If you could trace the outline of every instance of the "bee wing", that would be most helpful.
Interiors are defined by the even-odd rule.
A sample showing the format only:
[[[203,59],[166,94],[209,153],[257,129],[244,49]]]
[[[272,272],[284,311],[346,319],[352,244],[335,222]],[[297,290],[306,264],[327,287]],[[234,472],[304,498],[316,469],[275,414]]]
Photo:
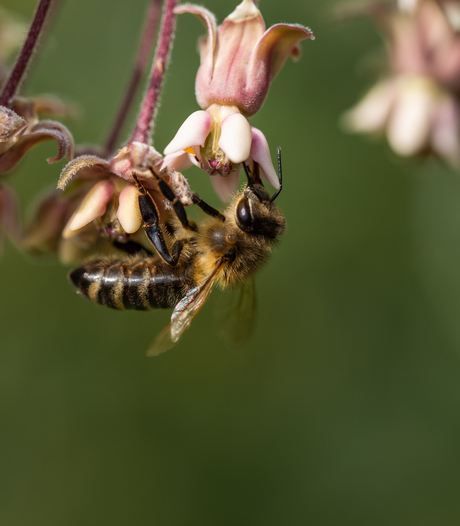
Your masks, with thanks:
[[[257,309],[257,302],[254,279],[227,293],[223,296],[224,305],[222,301],[220,307],[217,313],[220,328],[219,332],[221,337],[232,344],[237,346],[242,344],[249,339],[255,325]]]
[[[147,353],[150,356],[155,356],[168,350],[177,342],[188,327],[203,305],[211,292],[218,275],[218,271],[223,263],[220,261],[211,274],[207,277],[202,285],[189,290],[185,296],[176,306],[171,317],[171,322],[159,335]]]

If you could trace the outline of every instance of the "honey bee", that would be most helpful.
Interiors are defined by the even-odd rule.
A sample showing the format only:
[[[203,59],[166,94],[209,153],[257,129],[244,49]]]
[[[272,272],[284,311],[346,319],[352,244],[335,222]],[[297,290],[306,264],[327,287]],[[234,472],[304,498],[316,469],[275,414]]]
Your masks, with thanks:
[[[158,354],[168,349],[179,340],[205,302],[217,282],[223,289],[250,284],[258,271],[268,258],[279,237],[285,230],[285,217],[274,202],[282,188],[281,153],[278,148],[278,169],[280,189],[271,197],[261,183],[258,164],[254,163],[252,174],[244,164],[248,182],[243,191],[237,193],[223,213],[204,202],[195,192],[191,198],[209,217],[198,224],[188,219],[183,205],[176,197],[167,183],[159,178],[159,187],[165,197],[171,204],[175,214],[170,225],[161,223],[156,205],[139,180],[135,178],[139,191],[138,200],[145,233],[157,254],[140,253],[122,258],[110,257],[92,259],[70,272],[69,277],[78,292],[93,302],[115,309],[123,310],[127,309],[146,310],[161,308],[173,308],[171,322],[157,338],[149,354]]]

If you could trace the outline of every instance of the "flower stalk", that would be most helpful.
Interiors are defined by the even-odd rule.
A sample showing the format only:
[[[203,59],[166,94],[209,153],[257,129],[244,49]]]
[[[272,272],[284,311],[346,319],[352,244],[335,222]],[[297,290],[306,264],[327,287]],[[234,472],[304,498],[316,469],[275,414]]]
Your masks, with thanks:
[[[13,69],[0,96],[0,106],[11,107],[13,99],[17,92],[32,57],[51,7],[58,0],[40,0],[37,10],[25,42]]]
[[[151,0],[148,10],[146,21],[140,43],[134,67],[129,85],[121,105],[110,134],[107,140],[105,148],[107,158],[114,150],[127,117],[132,103],[138,88],[148,60],[158,28],[158,24],[160,16],[162,0]]]
[[[158,102],[164,78],[168,63],[175,31],[176,17],[174,10],[177,4],[177,0],[167,0],[165,6],[158,46],[154,58],[151,79],[145,96],[143,101],[138,119],[130,141],[131,143],[138,142],[149,144],[155,116],[158,108]]]

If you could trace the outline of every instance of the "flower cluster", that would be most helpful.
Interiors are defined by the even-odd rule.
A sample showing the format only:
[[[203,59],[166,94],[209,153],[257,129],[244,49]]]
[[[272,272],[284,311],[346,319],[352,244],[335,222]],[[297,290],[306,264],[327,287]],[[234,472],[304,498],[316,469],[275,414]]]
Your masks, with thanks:
[[[71,133],[63,124],[42,117],[69,116],[69,107],[53,97],[21,97],[19,92],[24,74],[36,50],[38,40],[57,0],[40,0],[31,28],[17,60],[9,74],[0,75],[0,176],[11,172],[30,148],[53,138],[58,144],[58,154],[47,162],[56,162],[66,158],[70,161],[62,170],[57,189],[41,199],[23,232],[19,232],[14,195],[3,183],[0,187],[0,230],[14,232],[26,250],[35,254],[56,253],[63,262],[78,260],[93,254],[109,253],[119,250],[129,252],[146,244],[138,201],[138,188],[134,182],[139,179],[155,202],[162,220],[167,221],[171,207],[159,190],[160,180],[167,182],[184,207],[193,204],[191,188],[181,172],[194,163],[210,175],[218,195],[227,201],[237,188],[241,163],[258,163],[262,178],[278,189],[279,183],[264,133],[250,125],[248,119],[260,109],[266,97],[271,83],[289,56],[299,58],[301,40],[314,38],[310,29],[299,25],[277,24],[267,29],[254,0],[245,0],[217,27],[215,17],[205,8],[190,4],[177,5],[177,0],[165,0],[161,26],[158,31],[162,0],[150,0],[144,29],[131,81],[105,146],[75,147]],[[202,110],[191,113],[165,150],[165,158],[151,144],[151,133],[174,34],[176,15],[191,12],[204,22],[208,35],[200,40],[201,63],[196,80],[196,97]],[[157,32],[159,36],[150,79],[132,135],[126,143],[118,145],[119,137],[138,88]],[[14,19],[0,16],[0,59],[17,44],[8,28],[19,23]],[[0,74],[8,69],[1,65]]]
[[[351,131],[367,133],[385,133],[392,149],[401,156],[411,156],[431,151],[455,167],[460,166],[460,2],[456,0],[401,0],[394,6],[375,2],[367,5],[365,9],[382,27],[386,36],[388,52],[388,71],[383,77],[344,118],[345,125]]]

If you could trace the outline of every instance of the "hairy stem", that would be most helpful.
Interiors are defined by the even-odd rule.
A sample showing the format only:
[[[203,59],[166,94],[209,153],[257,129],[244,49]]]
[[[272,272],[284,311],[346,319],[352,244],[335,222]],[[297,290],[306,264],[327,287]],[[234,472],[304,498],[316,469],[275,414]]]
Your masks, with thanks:
[[[148,58],[157,32],[160,15],[162,0],[151,0],[147,15],[146,21],[140,43],[131,79],[126,92],[105,147],[106,155],[109,156],[113,151],[118,141],[122,129],[124,125],[147,63]]]
[[[25,42],[13,69],[0,97],[0,105],[10,107],[14,97],[20,85],[29,64],[32,56],[37,44],[52,3],[57,3],[57,0],[40,0],[37,10]]]
[[[177,0],[166,0],[159,41],[153,62],[152,74],[148,88],[141,106],[141,109],[130,142],[137,142],[149,143],[151,133],[154,124],[154,120],[158,106],[158,102],[164,77],[168,64],[171,49],[174,36],[176,17],[174,10],[177,4]]]

